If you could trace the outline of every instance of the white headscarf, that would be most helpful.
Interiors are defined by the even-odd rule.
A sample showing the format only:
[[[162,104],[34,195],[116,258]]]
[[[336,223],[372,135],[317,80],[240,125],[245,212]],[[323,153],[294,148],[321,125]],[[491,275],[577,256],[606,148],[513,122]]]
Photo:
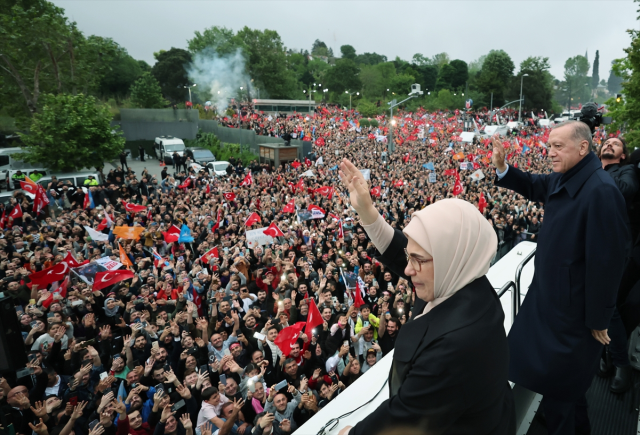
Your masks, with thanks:
[[[411,221],[404,230],[404,234],[412,239],[433,257],[434,275],[434,300],[428,303],[425,309],[425,313],[455,294],[460,289],[488,272],[491,261],[497,251],[497,237],[495,231],[482,214],[471,203],[458,199],[447,199],[437,202],[413,214]]]

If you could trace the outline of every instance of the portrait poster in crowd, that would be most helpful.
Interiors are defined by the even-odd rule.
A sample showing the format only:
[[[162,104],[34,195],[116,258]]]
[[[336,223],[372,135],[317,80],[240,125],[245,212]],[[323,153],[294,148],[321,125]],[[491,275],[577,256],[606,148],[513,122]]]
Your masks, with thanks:
[[[300,222],[314,219],[313,214],[311,210],[299,210],[297,213],[298,221]]]
[[[264,227],[257,229],[247,231],[245,235],[248,248],[252,249],[258,246],[262,246],[274,243],[274,238],[263,233],[269,227]]]
[[[467,170],[468,168],[468,162],[464,162],[460,163],[460,170]]]
[[[371,169],[360,169],[360,171],[363,175],[365,180],[370,180]]]
[[[104,272],[108,270],[105,266],[96,262],[93,262],[77,268],[71,269],[72,278],[72,282],[77,282],[78,278],[83,281],[89,285],[93,285],[96,273],[100,272]]]
[[[435,183],[436,181],[436,174],[434,173],[429,173],[428,180],[431,183]]]

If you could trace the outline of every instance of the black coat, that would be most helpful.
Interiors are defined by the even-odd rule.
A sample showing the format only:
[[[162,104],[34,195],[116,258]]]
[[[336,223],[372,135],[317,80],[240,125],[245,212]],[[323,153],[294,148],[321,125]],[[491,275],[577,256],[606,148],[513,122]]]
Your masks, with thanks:
[[[469,284],[426,314],[405,324],[398,333],[392,367],[389,376],[389,398],[350,431],[350,435],[375,434],[387,427],[407,426],[420,428],[428,434],[514,434],[516,429],[513,396],[507,379],[509,354],[504,326],[504,315],[498,296],[485,276]],[[403,250],[407,243],[406,236],[395,230],[393,241],[379,260],[398,275],[403,275],[406,259]],[[426,302],[417,299],[413,317],[424,309]]]
[[[605,167],[605,171],[611,176],[621,192],[627,204],[630,204],[634,198],[640,187],[638,179],[637,179],[633,165],[628,165],[622,166],[619,164],[610,164]]]
[[[565,174],[559,173],[540,175],[523,172],[509,165],[506,175],[495,184],[513,190],[530,200],[545,204],[544,223],[538,235],[534,277],[519,312],[509,333],[511,361],[508,379],[542,395],[572,402],[585,394],[593,379],[603,347],[592,335],[591,331],[608,329],[616,301],[616,297],[625,262],[629,237],[624,199],[614,181],[603,169],[595,154],[590,153]]]

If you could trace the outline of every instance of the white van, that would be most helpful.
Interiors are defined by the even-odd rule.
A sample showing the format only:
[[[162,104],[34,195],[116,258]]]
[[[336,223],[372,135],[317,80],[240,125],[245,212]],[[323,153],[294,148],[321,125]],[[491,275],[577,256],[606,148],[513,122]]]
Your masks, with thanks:
[[[182,139],[176,138],[172,136],[161,136],[155,138],[154,144],[154,148],[157,154],[160,161],[166,164],[173,164],[172,154],[176,151],[180,156],[184,155],[186,148],[184,143]]]

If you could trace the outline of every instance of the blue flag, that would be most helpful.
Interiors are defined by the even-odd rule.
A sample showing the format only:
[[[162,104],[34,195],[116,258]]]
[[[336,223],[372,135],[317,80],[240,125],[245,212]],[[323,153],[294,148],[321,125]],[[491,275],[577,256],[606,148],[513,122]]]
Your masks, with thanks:
[[[423,167],[429,170],[435,170],[434,164],[433,162],[429,162],[425,164],[423,164]]]
[[[521,154],[523,155],[528,151],[531,149],[525,145],[522,150],[522,153]]]
[[[195,240],[194,239],[191,235],[190,229],[184,224],[183,224],[181,228],[179,237],[178,242],[181,243],[187,243],[192,242]]]

